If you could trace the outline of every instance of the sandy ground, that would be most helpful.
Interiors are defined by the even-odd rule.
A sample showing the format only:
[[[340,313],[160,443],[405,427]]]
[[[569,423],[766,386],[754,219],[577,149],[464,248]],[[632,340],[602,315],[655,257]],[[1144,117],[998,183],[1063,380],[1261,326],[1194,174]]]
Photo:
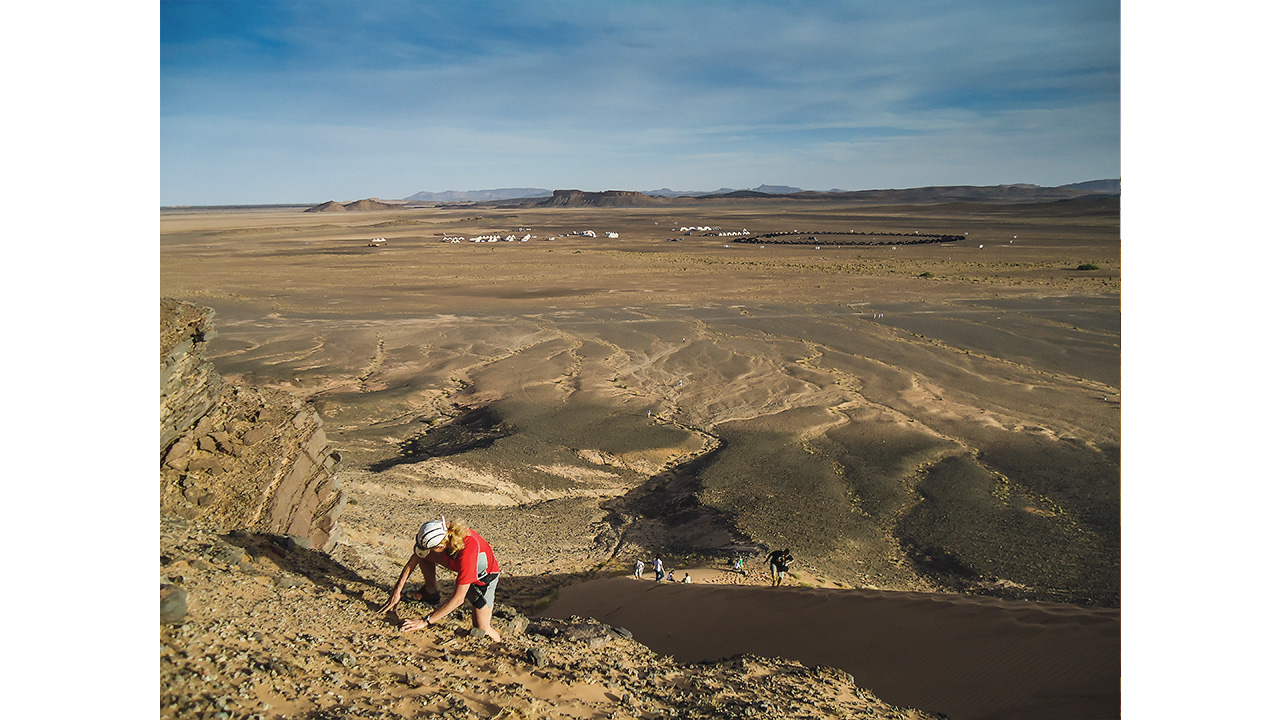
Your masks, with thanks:
[[[628,571],[635,559],[663,553],[678,567],[716,567],[732,555],[789,546],[811,587],[953,594],[1119,608],[1120,258],[1118,208],[1088,203],[990,207],[875,208],[805,203],[727,203],[686,208],[523,210],[484,208],[329,214],[290,211],[182,212],[161,214],[161,293],[217,310],[212,360],[229,379],[282,388],[314,402],[344,459],[340,475],[351,497],[335,559],[361,577],[394,579],[420,521],[441,513],[461,517],[485,534],[514,578],[507,599],[529,609],[578,579]],[[675,232],[674,227],[705,224],[730,228],[969,233],[959,244],[873,247],[757,246]],[[441,236],[513,231],[523,226],[539,237],[527,243],[447,244]],[[617,240],[549,236],[581,229],[620,232]],[[372,237],[387,237],[386,247],[367,247]]]
[[[377,612],[387,595],[384,584],[361,577],[323,554],[294,547],[281,538],[217,530],[171,517],[161,522],[161,581],[182,589],[185,609],[180,621],[162,625],[160,633],[160,718],[220,718],[333,720],[337,718],[499,718],[517,720],[690,718],[700,720],[769,717],[781,714],[796,718],[856,717],[871,720],[922,720],[941,716],[883,702],[843,670],[748,654],[713,662],[684,663],[654,651],[632,638],[629,630],[587,619],[531,619],[506,603],[498,603],[493,622],[504,635],[500,645],[474,634],[465,612],[456,612],[428,631],[405,633],[397,629],[402,618],[421,616],[431,608],[411,600],[387,614]]]
[[[1099,718],[1120,716],[1120,611],[1061,604],[1014,601],[944,594],[780,587],[735,587],[697,582],[689,585],[621,577],[574,585],[563,590],[543,615],[565,619],[577,615],[636,630],[635,638],[657,652],[687,663],[731,657],[746,652],[801,661],[805,665],[835,667],[851,673],[858,684],[890,703],[944,714],[952,718]]]
[[[184,588],[186,617],[161,629],[161,716],[303,717],[712,718],[786,715],[801,718],[1120,718],[1119,610],[946,594],[853,590],[827,585],[803,573],[772,589],[762,571],[749,565],[745,573],[672,563],[677,577],[691,576],[689,584],[613,575],[564,584],[547,605],[526,592],[540,578],[515,575],[501,579],[495,625],[505,636],[499,646],[471,631],[467,613],[459,610],[429,632],[398,632],[400,619],[425,614],[431,607],[408,599],[392,613],[377,612],[388,593],[386,578],[366,578],[323,554],[298,548],[282,538],[221,530],[171,517],[161,522],[162,581]]]
[[[789,544],[802,565],[856,587],[957,591],[1116,606],[1119,600],[1119,212],[1092,203],[986,207],[871,208],[840,205],[724,203],[694,208],[519,210],[484,208],[359,213],[223,212],[161,214],[162,293],[215,307],[214,362],[229,379],[280,387],[314,401],[345,459],[343,475],[352,492],[347,551],[386,572],[418,517],[442,504],[488,522],[500,540],[541,549],[529,567],[593,566],[652,552],[760,550]],[[734,228],[968,233],[963,243],[866,247],[755,246],[677,232],[689,224]],[[447,244],[441,237],[523,229],[538,238],[526,243]],[[488,425],[450,428],[455,418],[475,408],[488,413]],[[619,240],[552,236],[583,229],[619,231]],[[699,509],[672,532],[677,508]],[[443,438],[450,433],[474,440],[452,448]],[[372,237],[387,237],[386,247],[367,247]]]

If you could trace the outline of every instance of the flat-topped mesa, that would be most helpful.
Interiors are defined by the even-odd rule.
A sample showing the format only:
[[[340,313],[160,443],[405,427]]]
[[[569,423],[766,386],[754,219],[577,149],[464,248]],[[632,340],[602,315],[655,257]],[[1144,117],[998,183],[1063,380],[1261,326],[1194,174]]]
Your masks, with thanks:
[[[330,448],[319,416],[311,406],[283,391],[228,384],[203,355],[212,333],[213,310],[166,298],[161,300],[160,409],[161,512],[215,523],[225,528],[288,535],[308,547],[329,551],[339,539],[337,520],[347,499],[334,473],[341,456]]]
[[[666,204],[666,200],[634,191],[622,191],[614,190],[599,192],[587,192],[574,189],[572,190],[554,190],[551,197],[536,203],[535,207],[627,207],[639,205],[655,205]]]

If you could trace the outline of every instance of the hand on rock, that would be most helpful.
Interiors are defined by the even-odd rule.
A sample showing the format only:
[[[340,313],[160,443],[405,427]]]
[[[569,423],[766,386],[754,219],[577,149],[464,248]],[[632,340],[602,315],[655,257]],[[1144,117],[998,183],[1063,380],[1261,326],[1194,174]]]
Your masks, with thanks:
[[[424,617],[423,619],[409,619],[404,621],[401,626],[402,630],[407,632],[419,630],[428,627],[429,624]]]

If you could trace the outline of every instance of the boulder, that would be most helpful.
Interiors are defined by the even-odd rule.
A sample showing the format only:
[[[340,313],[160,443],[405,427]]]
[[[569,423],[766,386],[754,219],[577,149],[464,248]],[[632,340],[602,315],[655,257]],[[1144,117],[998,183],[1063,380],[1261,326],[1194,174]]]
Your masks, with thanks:
[[[176,585],[162,583],[160,590],[160,621],[162,625],[181,624],[185,623],[187,608],[187,591]]]

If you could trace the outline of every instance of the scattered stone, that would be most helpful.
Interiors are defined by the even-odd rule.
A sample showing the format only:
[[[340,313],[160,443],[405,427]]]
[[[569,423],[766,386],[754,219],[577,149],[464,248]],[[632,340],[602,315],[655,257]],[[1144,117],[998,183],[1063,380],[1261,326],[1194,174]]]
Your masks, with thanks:
[[[232,439],[229,433],[222,431],[214,431],[209,436],[215,441],[217,449],[218,449],[224,452],[230,452],[232,445]]]
[[[522,635],[530,625],[529,619],[523,615],[517,614],[507,623],[506,633],[510,635]]]
[[[184,436],[176,441],[170,448],[165,457],[165,465],[180,472],[184,472],[188,469],[189,457],[192,447],[190,439]]]
[[[220,541],[215,548],[212,557],[213,561],[236,567],[246,560],[245,549]]]
[[[162,584],[160,591],[160,621],[162,625],[181,624],[185,623],[187,608],[187,592],[183,588],[169,584]]]
[[[198,454],[193,457],[189,458],[186,465],[186,470],[190,472],[202,471],[206,471],[219,465],[217,458],[211,455],[203,454]]]
[[[415,717],[473,718],[493,715],[532,718],[568,716],[712,719],[759,717],[855,717],[871,720],[938,717],[890,706],[867,692],[844,685],[847,675],[828,668],[810,669],[792,661],[754,657],[685,665],[657,655],[628,636],[630,631],[583,618],[532,620],[510,607],[495,608],[494,616],[508,639],[499,647],[467,640],[468,618],[454,618],[442,632],[403,634],[374,609],[386,598],[385,578],[369,579],[316,551],[279,552],[280,537],[254,531],[243,534],[201,529],[205,520],[182,523],[170,514],[161,517],[163,593],[185,590],[199,599],[183,625],[161,625],[159,719],[308,717],[314,720]],[[228,543],[259,559],[250,575],[220,562],[208,563]],[[278,585],[307,585],[317,592],[263,592],[257,576],[271,564]],[[562,702],[582,704],[576,710],[556,707],[548,691],[559,693],[563,687],[572,689]],[[179,570],[184,578],[181,589],[172,581]]]
[[[257,426],[245,433],[242,439],[244,444],[252,446],[269,436],[271,431],[269,427]]]
[[[527,632],[549,638],[554,638],[561,632],[558,627],[544,623],[531,623],[527,629]]]

